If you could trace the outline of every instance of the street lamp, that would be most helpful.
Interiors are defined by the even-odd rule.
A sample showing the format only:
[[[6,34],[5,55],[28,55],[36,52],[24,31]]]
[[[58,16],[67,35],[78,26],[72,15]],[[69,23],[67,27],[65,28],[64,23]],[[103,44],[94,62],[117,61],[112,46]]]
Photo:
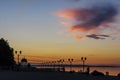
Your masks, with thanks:
[[[58,63],[59,69],[61,72],[61,68],[63,65],[64,59],[61,59],[57,61]]]
[[[53,68],[54,70],[55,68],[56,61],[52,61],[51,64],[51,65]]]
[[[15,51],[15,54],[17,54],[18,63],[19,65],[19,57],[22,53],[22,51]]]
[[[70,63],[70,71],[72,71],[72,65],[73,59],[68,59],[68,60]]]
[[[61,65],[62,68],[63,66],[64,59],[60,59]]]
[[[60,70],[60,60],[57,61],[59,70]]]
[[[83,62],[83,71],[84,73],[84,69],[85,61],[88,59],[86,57],[81,57],[81,59]]]

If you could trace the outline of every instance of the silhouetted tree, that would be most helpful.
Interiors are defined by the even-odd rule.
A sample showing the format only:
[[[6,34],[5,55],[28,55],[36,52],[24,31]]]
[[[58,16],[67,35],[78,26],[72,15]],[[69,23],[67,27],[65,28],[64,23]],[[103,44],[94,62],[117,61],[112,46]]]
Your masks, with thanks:
[[[15,63],[14,59],[13,48],[10,47],[7,41],[2,38],[0,40],[0,66],[4,67],[2,66],[8,66],[9,67],[14,65]]]

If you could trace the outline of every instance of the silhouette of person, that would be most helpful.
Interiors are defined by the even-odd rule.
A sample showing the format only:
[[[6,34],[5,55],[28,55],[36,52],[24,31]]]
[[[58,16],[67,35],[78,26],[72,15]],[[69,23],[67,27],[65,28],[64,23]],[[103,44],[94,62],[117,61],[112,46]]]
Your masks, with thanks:
[[[30,62],[29,64],[28,62],[27,67],[30,68],[31,66]]]
[[[88,65],[87,70],[87,74],[91,73],[90,72],[90,67]]]

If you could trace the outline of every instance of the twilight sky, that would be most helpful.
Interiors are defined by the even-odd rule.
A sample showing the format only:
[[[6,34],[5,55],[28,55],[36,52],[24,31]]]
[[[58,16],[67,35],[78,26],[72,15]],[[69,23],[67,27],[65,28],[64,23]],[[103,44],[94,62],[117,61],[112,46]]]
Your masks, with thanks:
[[[120,1],[118,0],[64,0],[0,0],[0,35],[1,39],[2,37],[6,39],[12,47],[16,50],[22,50],[24,55],[46,56],[60,58],[74,58],[79,59],[83,56],[88,57],[88,59],[87,63],[90,64],[116,64],[120,65],[120,23]]]

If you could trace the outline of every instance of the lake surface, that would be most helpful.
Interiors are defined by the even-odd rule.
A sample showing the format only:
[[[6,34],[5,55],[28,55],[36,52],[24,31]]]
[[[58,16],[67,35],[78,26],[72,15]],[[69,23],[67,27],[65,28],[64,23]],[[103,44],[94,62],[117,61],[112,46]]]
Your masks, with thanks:
[[[107,73],[105,72],[109,72],[109,75],[117,76],[118,73],[120,73],[120,67],[90,67],[90,72],[94,72],[92,71],[96,70],[105,74]],[[79,72],[83,70],[83,68],[81,67],[72,67],[72,70],[76,71],[74,72]],[[70,67],[65,67],[65,71],[70,71]],[[39,68],[44,68],[42,67],[36,67]],[[54,67],[50,67],[48,68],[52,68]],[[86,72],[86,68],[85,66],[85,70]],[[48,67],[43,67],[46,68]]]
[[[109,75],[118,75],[116,74],[120,73],[120,67],[90,67],[90,72],[94,71],[95,70],[99,71],[105,74],[107,73],[105,72],[109,72]],[[75,71],[76,72],[80,72],[78,71],[82,70],[84,69],[82,67],[74,67],[71,69]],[[70,68],[68,67],[65,68],[66,71],[70,71]],[[86,72],[86,67],[85,70]]]

